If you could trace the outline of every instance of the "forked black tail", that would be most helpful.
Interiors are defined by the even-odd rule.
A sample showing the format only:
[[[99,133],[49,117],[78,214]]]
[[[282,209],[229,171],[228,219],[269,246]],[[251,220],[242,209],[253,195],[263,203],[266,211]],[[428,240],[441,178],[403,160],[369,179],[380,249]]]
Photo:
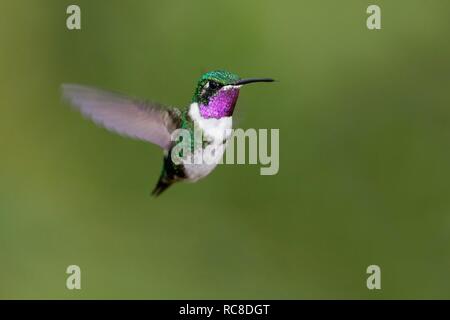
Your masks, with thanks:
[[[153,190],[151,195],[156,197],[158,196],[169,187],[172,185],[172,182],[167,182],[162,176]]]

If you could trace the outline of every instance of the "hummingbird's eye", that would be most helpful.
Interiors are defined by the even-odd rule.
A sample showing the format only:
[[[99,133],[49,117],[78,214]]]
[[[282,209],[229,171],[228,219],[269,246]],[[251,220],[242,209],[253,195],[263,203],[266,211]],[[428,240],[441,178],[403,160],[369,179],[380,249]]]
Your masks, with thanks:
[[[220,86],[220,84],[214,81],[209,81],[208,84],[209,86],[208,87],[213,90],[218,89]]]

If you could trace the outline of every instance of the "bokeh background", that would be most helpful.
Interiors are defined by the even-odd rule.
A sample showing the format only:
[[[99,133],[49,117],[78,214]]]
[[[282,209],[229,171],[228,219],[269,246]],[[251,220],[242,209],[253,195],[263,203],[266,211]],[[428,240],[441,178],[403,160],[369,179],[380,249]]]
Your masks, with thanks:
[[[0,7],[0,299],[59,298],[215,299],[220,298],[284,299],[327,298],[450,298],[450,2],[446,0],[348,1],[181,1],[62,0],[28,1],[1,1]],[[259,176],[259,165],[220,166],[210,177],[195,184],[178,184],[156,199],[148,196],[159,175],[162,155],[158,147],[114,135],[84,119],[60,100],[60,84],[66,82],[89,84],[177,106],[188,105],[200,73],[213,69],[226,69],[244,76],[275,77],[279,83],[249,86],[243,89],[237,106],[240,128],[280,128],[280,172],[274,176]],[[382,291],[369,291],[366,287],[366,268],[373,263],[382,267]],[[66,7],[75,2],[82,10],[82,31],[66,30]],[[78,264],[82,271],[82,290],[68,291],[65,286],[67,265]],[[378,4],[382,11],[382,31],[369,31],[366,27],[367,5]]]

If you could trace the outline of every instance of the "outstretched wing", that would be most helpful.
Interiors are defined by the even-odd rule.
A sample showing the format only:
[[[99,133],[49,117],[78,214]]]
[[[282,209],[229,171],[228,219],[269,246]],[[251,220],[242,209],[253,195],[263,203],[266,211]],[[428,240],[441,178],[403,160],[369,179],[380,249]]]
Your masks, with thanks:
[[[158,145],[167,150],[171,145],[170,133],[177,128],[179,121],[179,111],[176,109],[165,109],[156,104],[137,100],[119,94],[93,88],[86,86],[74,84],[62,84],[63,97],[68,101],[84,115],[88,117],[98,124],[110,130],[129,137],[147,141]]]

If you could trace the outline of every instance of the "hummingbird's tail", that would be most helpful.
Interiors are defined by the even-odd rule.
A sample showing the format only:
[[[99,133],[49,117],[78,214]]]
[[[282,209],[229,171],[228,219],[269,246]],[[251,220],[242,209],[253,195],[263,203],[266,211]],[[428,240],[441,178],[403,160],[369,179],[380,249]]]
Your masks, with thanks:
[[[172,185],[172,182],[166,181],[162,176],[158,181],[157,185],[156,185],[151,194],[151,195],[156,197],[158,196],[169,187]]]

